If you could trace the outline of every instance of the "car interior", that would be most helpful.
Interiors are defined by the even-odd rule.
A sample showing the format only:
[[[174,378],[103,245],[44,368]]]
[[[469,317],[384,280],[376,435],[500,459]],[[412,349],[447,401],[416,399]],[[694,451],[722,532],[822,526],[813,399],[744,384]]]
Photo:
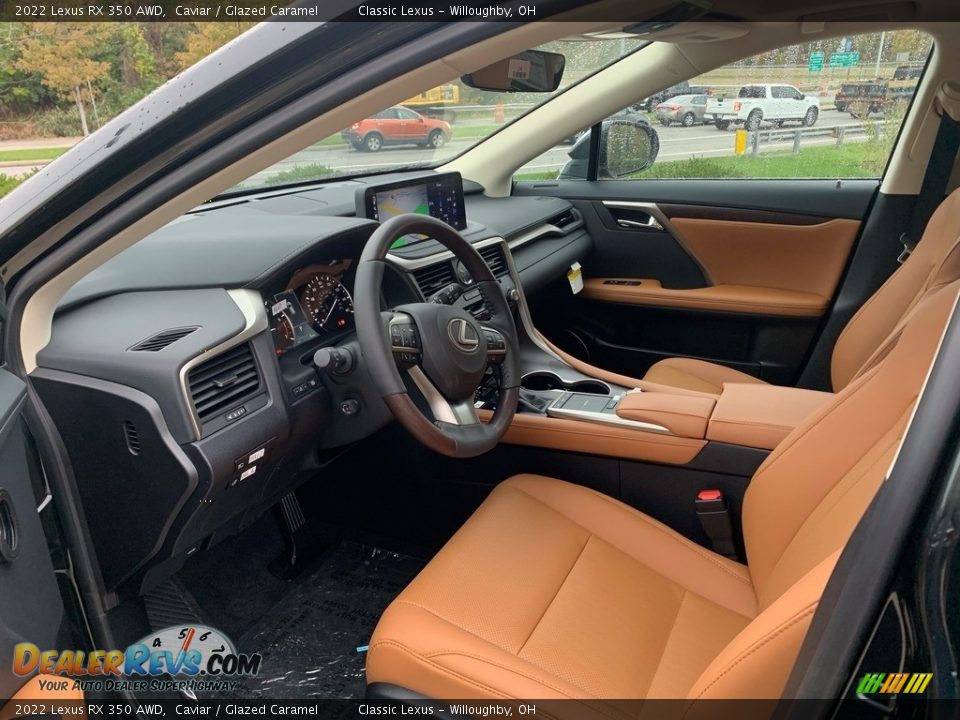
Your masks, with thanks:
[[[869,14],[851,13],[790,22],[731,22],[720,18],[636,29],[607,21],[513,24],[340,101],[124,227],[59,271],[28,300],[16,347],[68,460],[108,623],[119,647],[177,622],[205,622],[264,655],[263,672],[242,682],[245,696],[418,698],[683,699],[779,698],[784,695],[836,565],[897,457],[960,292],[960,199],[952,155],[939,187],[928,168],[943,116],[960,120],[960,26],[894,18],[883,28],[921,30],[933,44],[883,173],[877,178],[687,179],[523,179],[517,169],[585,128],[600,142],[602,120],[684,80],[765,51],[877,30]],[[362,174],[238,192],[235,186],[271,164],[427,89],[564,37],[630,36],[636,46],[435,167]],[[929,181],[935,200],[918,233],[911,219]],[[579,709],[609,718],[628,711],[590,702]],[[15,272],[31,260],[27,249],[7,265]]]

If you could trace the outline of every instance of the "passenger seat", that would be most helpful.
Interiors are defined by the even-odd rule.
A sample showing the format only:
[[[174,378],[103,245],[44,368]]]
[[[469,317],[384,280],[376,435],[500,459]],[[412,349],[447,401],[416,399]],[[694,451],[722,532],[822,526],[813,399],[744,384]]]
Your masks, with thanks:
[[[831,359],[831,382],[833,391],[838,392],[884,357],[896,342],[905,323],[919,303],[932,292],[960,278],[960,188],[949,195],[932,216],[915,250],[903,264],[859,310],[846,326],[836,342]],[[668,358],[653,365],[642,379],[646,382],[705,393],[721,394],[723,383],[764,383],[764,381],[718,364],[687,358]]]

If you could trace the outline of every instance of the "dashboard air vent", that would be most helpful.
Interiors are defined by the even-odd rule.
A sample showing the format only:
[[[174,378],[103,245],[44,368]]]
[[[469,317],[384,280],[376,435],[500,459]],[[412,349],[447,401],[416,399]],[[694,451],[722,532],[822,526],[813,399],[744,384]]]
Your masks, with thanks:
[[[489,267],[495,277],[501,277],[507,273],[507,268],[505,259],[500,245],[492,245],[480,250],[480,254]]]
[[[549,223],[558,228],[563,228],[574,224],[579,221],[579,216],[575,210],[570,209],[552,219]]]
[[[189,392],[199,418],[202,423],[217,415],[235,407],[261,390],[261,378],[249,343],[244,343],[191,370],[188,377]]]
[[[429,297],[438,291],[456,281],[452,264],[447,261],[415,271],[414,275],[415,279],[421,291],[425,297]]]
[[[199,327],[189,327],[177,328],[165,330],[151,337],[144,340],[130,348],[129,351],[142,352],[156,352],[162,350],[178,340],[182,339],[199,329]]]

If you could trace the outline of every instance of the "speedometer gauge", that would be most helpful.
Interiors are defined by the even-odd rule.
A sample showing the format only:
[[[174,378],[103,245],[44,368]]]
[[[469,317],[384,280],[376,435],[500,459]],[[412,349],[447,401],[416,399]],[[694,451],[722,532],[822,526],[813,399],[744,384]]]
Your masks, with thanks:
[[[335,276],[324,273],[316,273],[303,287],[301,294],[301,304],[311,323],[318,332],[333,332],[352,327],[354,310],[352,298],[348,290]]]

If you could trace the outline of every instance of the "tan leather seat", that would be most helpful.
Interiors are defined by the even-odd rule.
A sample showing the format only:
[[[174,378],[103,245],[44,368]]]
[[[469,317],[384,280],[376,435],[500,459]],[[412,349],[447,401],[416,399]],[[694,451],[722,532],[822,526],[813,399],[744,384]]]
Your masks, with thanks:
[[[839,391],[886,353],[896,341],[899,330],[912,309],[928,294],[960,277],[960,190],[956,190],[944,201],[933,215],[914,253],[858,311],[845,327],[834,347],[831,363],[831,382],[834,391]],[[738,371],[708,362],[684,358],[669,358],[652,365],[642,380],[651,383],[715,394],[721,394],[723,383],[764,382]]]
[[[887,474],[960,288],[960,281],[926,298],[902,331],[903,341],[793,432],[771,454],[754,476],[743,503],[742,524],[749,565],[738,564],[704,549],[643,514],[589,489],[539,476],[519,475],[499,485],[471,518],[385,612],[369,645],[367,682],[393,684],[432,698],[711,698],[776,697],[781,694],[823,590],[843,546]]]

